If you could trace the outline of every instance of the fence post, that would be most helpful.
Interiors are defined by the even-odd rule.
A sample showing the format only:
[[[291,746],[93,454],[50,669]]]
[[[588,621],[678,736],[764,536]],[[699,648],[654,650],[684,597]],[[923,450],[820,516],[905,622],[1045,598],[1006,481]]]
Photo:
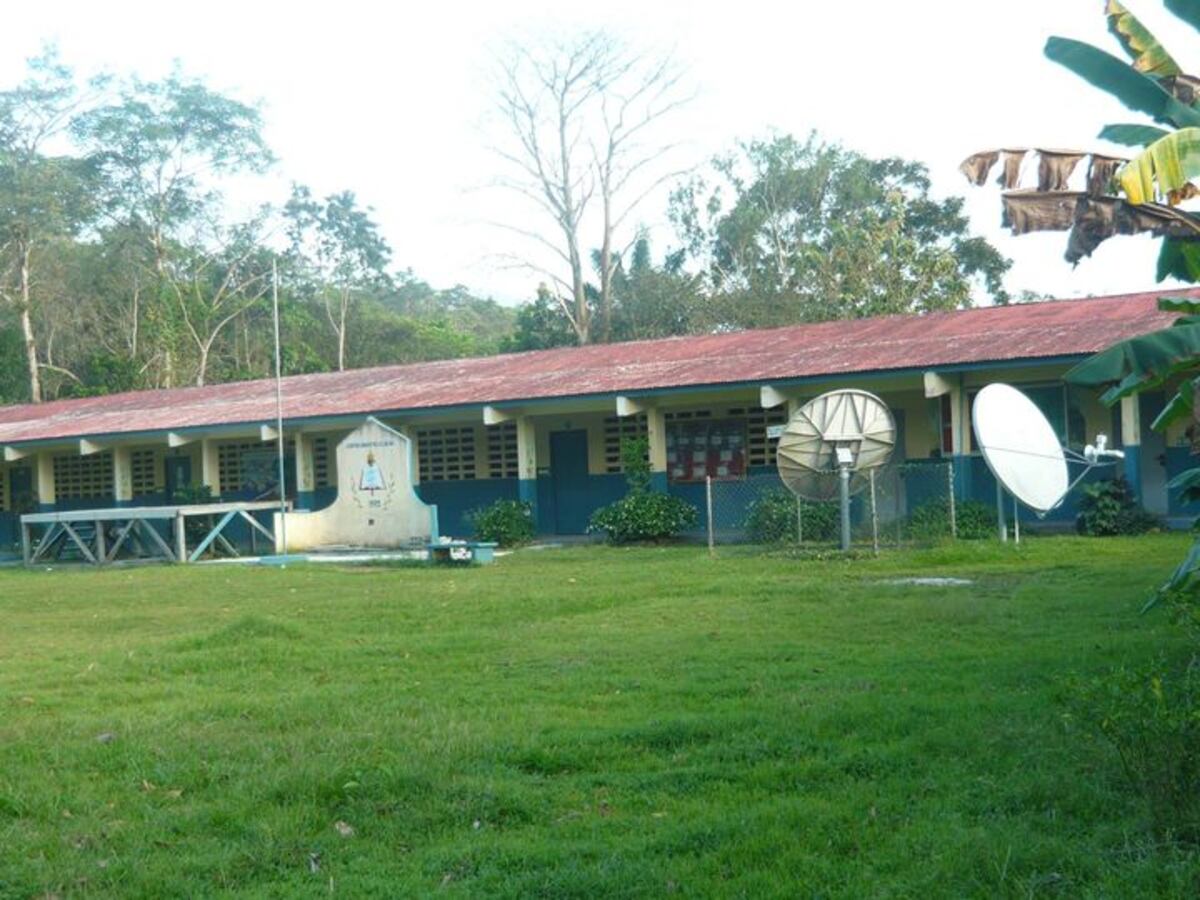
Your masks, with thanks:
[[[715,542],[713,512],[712,476],[706,476],[706,501],[708,550],[710,557],[715,555]]]
[[[869,469],[870,493],[870,499],[872,527],[873,556],[879,556],[879,550],[878,516],[877,514],[875,468]]]
[[[949,502],[949,521],[952,538],[957,539],[956,509],[956,505],[954,471],[954,465],[951,461],[947,467],[948,490]]]
[[[797,535],[797,544],[803,544],[803,511],[802,513],[803,501],[798,495],[796,498],[796,513]]]

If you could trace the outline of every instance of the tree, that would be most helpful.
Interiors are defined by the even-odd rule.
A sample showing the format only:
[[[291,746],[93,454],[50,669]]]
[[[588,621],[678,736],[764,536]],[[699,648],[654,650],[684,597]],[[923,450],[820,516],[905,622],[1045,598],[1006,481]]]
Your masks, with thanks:
[[[73,133],[97,162],[102,178],[102,202],[111,225],[140,240],[140,251],[129,258],[144,270],[143,278],[129,279],[128,314],[124,317],[130,330],[129,346],[135,359],[150,346],[153,354],[145,367],[158,369],[157,385],[170,386],[177,382],[178,357],[196,344],[178,303],[182,284],[172,277],[172,262],[180,272],[194,269],[197,247],[187,244],[199,234],[227,231],[228,227],[218,223],[223,211],[219,186],[221,178],[240,173],[263,173],[273,160],[262,136],[262,118],[257,108],[209,89],[205,84],[174,72],[162,81],[128,80],[112,102],[89,111],[73,124]],[[219,256],[222,250],[220,241],[201,252]],[[148,327],[150,341],[141,337]]]
[[[1005,221],[1015,233],[1069,230],[1065,259],[1075,264],[1113,236],[1146,233],[1162,238],[1157,275],[1160,282],[1169,276],[1191,283],[1200,282],[1200,216],[1178,205],[1200,193],[1193,180],[1200,177],[1200,108],[1196,107],[1198,79],[1185,73],[1159,40],[1116,0],[1107,0],[1105,10],[1109,28],[1130,60],[1129,64],[1091,45],[1068,38],[1051,37],[1044,48],[1046,56],[1158,124],[1122,123],[1105,125],[1098,137],[1141,150],[1131,159],[1083,151],[1000,149],[977,152],[962,163],[961,170],[971,183],[981,186],[998,163]],[[1067,372],[1068,383],[1109,387],[1101,397],[1109,405],[1147,390],[1178,384],[1176,393],[1150,427],[1160,430],[1196,416],[1195,396],[1200,384],[1200,304],[1188,298],[1163,298],[1159,306],[1182,314],[1176,327],[1120,343]],[[1166,586],[1170,591],[1190,585],[1200,568],[1200,539]],[[1200,500],[1200,469],[1187,469],[1169,484],[1186,501]],[[1165,0],[1165,7],[1200,31],[1200,4],[1193,0]],[[1020,172],[1028,156],[1037,159],[1037,186],[1020,190]],[[1085,159],[1087,167],[1083,190],[1068,190],[1068,179]]]
[[[346,343],[348,319],[354,298],[365,292],[381,292],[387,288],[389,280],[385,270],[392,252],[370,216],[371,210],[359,208],[354,194],[348,191],[330,195],[322,201],[315,200],[307,187],[294,185],[292,195],[284,209],[290,242],[289,258],[292,272],[322,304],[335,337],[337,366],[339,371],[346,368]]]
[[[610,34],[588,33],[567,41],[513,44],[498,65],[497,108],[509,138],[496,149],[510,171],[498,183],[524,198],[554,229],[554,239],[529,226],[510,223],[503,226],[537,244],[544,258],[522,257],[515,263],[543,274],[552,297],[580,344],[611,337],[613,290],[621,230],[642,200],[677,172],[664,171],[664,157],[673,145],[649,140],[661,121],[690,98],[680,91],[681,71],[672,60],[635,53]],[[586,247],[598,246],[600,328],[596,330],[587,294]],[[587,234],[598,238],[589,244]]]
[[[42,401],[41,368],[35,331],[35,254],[45,244],[58,237],[72,235],[82,228],[90,214],[90,167],[86,160],[47,155],[46,147],[65,132],[83,102],[72,71],[60,62],[53,49],[28,62],[28,78],[15,88],[0,93],[0,295],[15,311],[20,325],[30,401]]]
[[[681,257],[675,253],[660,266],[653,264],[650,241],[643,235],[633,245],[627,271],[622,260],[618,259],[613,278],[613,339],[622,341],[659,338],[712,331],[718,324],[713,317],[713,308],[701,290],[700,277],[683,271]]]
[[[1001,279],[1011,264],[982,238],[970,236],[960,197],[939,201],[931,197],[927,170],[922,164],[894,158],[874,159],[825,143],[812,134],[804,142],[785,135],[740,144],[735,152],[714,159],[710,171],[685,181],[672,193],[670,214],[692,261],[699,264],[706,285],[731,326],[750,327],[969,306],[973,288],[980,284],[996,302],[1008,301]]]

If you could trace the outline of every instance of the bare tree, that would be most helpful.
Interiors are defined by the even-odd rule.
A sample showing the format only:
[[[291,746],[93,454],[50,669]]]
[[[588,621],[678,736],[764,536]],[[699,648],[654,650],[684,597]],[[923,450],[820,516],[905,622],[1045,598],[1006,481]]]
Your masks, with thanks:
[[[515,264],[541,273],[552,285],[551,292],[581,344],[610,337],[613,276],[625,248],[617,246],[617,235],[641,200],[678,171],[663,171],[664,156],[676,145],[668,142],[646,142],[656,124],[691,98],[680,91],[681,70],[671,57],[653,59],[633,51],[612,35],[596,32],[565,41],[511,45],[499,61],[496,97],[507,140],[495,148],[510,170],[498,183],[525,198],[553,224],[553,237],[534,227],[505,222],[500,225],[538,245],[549,266],[532,257],[517,257]],[[585,268],[589,234],[598,250],[600,330],[594,329]]]
[[[270,258],[261,241],[261,218],[227,230],[211,224],[212,239],[190,241],[186,251],[172,255],[163,270],[164,279],[175,300],[180,319],[196,353],[196,386],[205,385],[213,348],[224,329],[258,303],[265,296],[270,284]]]

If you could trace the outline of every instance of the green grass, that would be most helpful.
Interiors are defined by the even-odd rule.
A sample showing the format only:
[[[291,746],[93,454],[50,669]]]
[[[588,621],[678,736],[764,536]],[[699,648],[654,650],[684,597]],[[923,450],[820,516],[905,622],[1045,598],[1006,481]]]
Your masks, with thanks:
[[[1186,535],[1124,540],[1040,539],[1019,549],[972,543],[851,563],[746,555],[714,560],[691,548],[528,551],[474,569],[202,567],[0,572],[0,897],[13,896],[510,896],[1194,896],[1200,888],[1200,857],[1155,839],[1110,750],[1071,718],[1062,681],[1149,657],[1173,638],[1164,614],[1137,615],[1139,605],[1185,549]],[[912,574],[970,576],[972,588],[899,587],[885,580]]]

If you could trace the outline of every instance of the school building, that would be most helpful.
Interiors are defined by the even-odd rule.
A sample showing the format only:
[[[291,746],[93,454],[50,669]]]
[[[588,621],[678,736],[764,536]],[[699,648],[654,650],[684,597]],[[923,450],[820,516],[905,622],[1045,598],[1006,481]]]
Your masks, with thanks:
[[[622,437],[645,436],[656,488],[691,499],[701,510],[704,478],[741,479],[774,471],[774,441],[768,431],[805,400],[831,389],[857,386],[885,399],[898,423],[897,461],[953,460],[957,496],[995,502],[995,483],[974,445],[970,421],[973,394],[992,380],[1009,382],[1031,395],[1067,444],[1079,448],[1101,431],[1126,452],[1122,470],[1149,511],[1181,520],[1186,512],[1166,490],[1167,480],[1187,466],[1191,442],[1181,429],[1162,436],[1147,427],[1164,403],[1163,393],[1142,395],[1106,409],[1095,390],[1066,385],[1062,376],[1072,365],[1118,341],[1168,326],[1174,317],[1157,309],[1153,293],[800,325],[781,328],[561,349],[286,377],[283,382],[287,493],[299,509],[320,509],[337,495],[336,444],[370,414],[410,437],[414,451],[413,477],[422,500],[438,506],[441,534],[468,536],[467,512],[503,497],[532,503],[541,534],[582,534],[593,510],[621,496],[625,488],[619,452]],[[131,393],[0,408],[0,547],[12,546],[20,512],[167,504],[181,489],[204,484],[221,500],[252,499],[276,491],[275,382],[261,381]],[[1070,502],[1052,516],[1064,524],[1074,517]]]

